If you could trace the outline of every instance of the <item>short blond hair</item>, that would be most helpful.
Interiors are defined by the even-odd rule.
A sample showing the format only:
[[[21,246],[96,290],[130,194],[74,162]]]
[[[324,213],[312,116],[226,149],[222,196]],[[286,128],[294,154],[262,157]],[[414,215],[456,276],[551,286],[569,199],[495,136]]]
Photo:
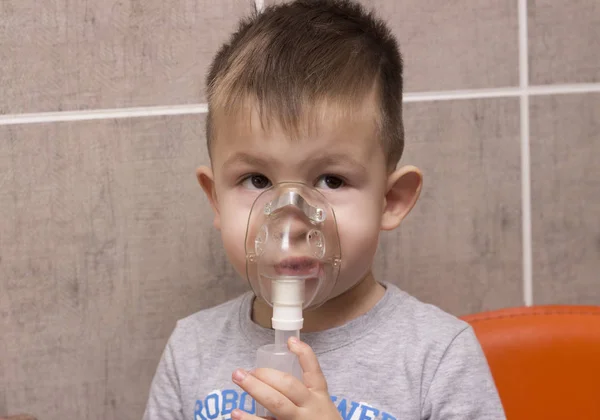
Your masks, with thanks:
[[[257,107],[262,125],[267,126],[274,121],[290,133],[297,133],[308,115],[322,104],[336,104],[340,108],[352,108],[374,93],[378,107],[376,114],[378,134],[387,157],[388,167],[395,167],[402,154],[404,146],[404,132],[402,114],[403,65],[396,40],[385,23],[358,3],[347,0],[299,0],[268,7],[262,12],[256,11],[241,22],[238,29],[216,54],[207,77],[208,112],[206,130],[207,145],[210,152],[215,132],[215,114],[235,114],[250,103]]]

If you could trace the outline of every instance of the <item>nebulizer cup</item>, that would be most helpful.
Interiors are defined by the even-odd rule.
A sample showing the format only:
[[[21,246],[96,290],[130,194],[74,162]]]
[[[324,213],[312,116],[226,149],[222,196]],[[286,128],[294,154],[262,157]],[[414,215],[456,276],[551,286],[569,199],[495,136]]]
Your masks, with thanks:
[[[303,310],[316,308],[324,303],[330,296],[337,280],[341,263],[340,243],[334,211],[322,193],[302,183],[286,182],[274,186],[259,195],[253,204],[249,217],[246,234],[246,270],[248,280],[256,296],[263,299],[273,308],[272,325],[275,332],[275,343],[261,347],[257,352],[256,367],[267,367],[290,373],[302,381],[302,373],[296,356],[288,350],[287,341],[292,336],[299,338],[299,332],[303,326]],[[262,416],[272,415],[257,403],[257,415]]]

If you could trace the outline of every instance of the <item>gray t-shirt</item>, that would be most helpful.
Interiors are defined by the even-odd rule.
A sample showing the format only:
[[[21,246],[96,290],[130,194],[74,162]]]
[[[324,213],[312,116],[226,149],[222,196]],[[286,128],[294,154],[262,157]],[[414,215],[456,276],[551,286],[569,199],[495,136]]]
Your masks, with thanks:
[[[472,329],[465,323],[435,307],[421,302],[392,285],[385,284],[386,294],[368,313],[342,326],[322,332],[301,334],[301,339],[309,344],[317,355],[327,380],[331,397],[344,420],[411,420],[424,419],[437,420],[506,419],[484,355]],[[273,330],[262,328],[250,319],[252,295],[247,294],[219,306],[199,312],[179,321],[164,351],[152,383],[144,420],[191,420],[230,419],[230,412],[236,407],[252,413],[255,409],[254,400],[231,381],[231,374],[237,367],[253,369],[257,348],[274,341]]]

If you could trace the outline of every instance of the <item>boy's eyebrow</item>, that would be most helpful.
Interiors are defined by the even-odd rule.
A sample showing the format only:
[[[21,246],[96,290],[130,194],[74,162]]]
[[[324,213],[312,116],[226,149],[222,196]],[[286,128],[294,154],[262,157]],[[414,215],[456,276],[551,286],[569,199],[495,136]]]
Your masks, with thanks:
[[[342,165],[354,167],[362,171],[368,171],[362,163],[347,155],[338,153],[336,154],[325,155],[312,159],[306,159],[309,161],[302,164],[310,164],[317,166]],[[243,152],[238,152],[229,157],[222,165],[223,168],[238,164],[247,164],[253,166],[266,167],[273,163],[273,159],[266,159]]]
[[[355,167],[363,171],[367,171],[366,167],[360,162],[350,156],[343,154],[330,154],[332,155],[327,155],[311,160],[315,166],[320,166],[339,165]]]
[[[229,157],[223,164],[222,167],[224,168],[228,166],[232,166],[238,164],[247,164],[253,166],[267,166],[270,161],[247,153],[239,152]]]

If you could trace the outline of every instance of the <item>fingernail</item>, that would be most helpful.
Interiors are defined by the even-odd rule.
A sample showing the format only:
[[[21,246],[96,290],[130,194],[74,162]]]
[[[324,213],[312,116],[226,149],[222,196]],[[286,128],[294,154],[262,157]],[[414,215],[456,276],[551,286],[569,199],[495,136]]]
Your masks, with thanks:
[[[291,344],[291,345],[295,346],[295,345],[299,344],[299,339],[296,337],[292,336],[292,338],[291,336],[289,340]]]
[[[242,413],[240,410],[236,409],[231,412],[231,419],[234,420],[241,420],[242,418]]]
[[[237,369],[233,374],[233,381],[239,383],[243,381],[247,375],[247,374],[244,370],[240,369]]]

